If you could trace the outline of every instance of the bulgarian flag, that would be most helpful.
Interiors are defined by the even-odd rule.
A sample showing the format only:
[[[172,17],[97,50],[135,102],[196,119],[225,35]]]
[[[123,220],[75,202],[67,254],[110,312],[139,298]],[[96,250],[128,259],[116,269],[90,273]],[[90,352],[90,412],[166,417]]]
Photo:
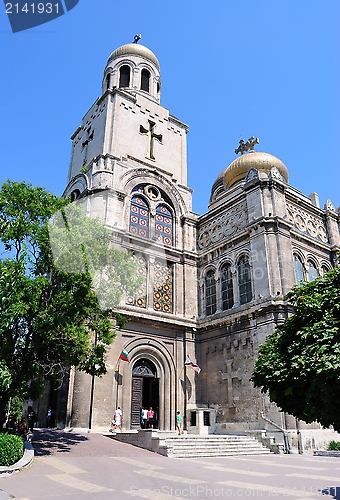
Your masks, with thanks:
[[[192,360],[188,354],[186,357],[185,364],[185,366],[189,366],[194,369],[197,374],[199,374],[201,372],[201,368],[195,363]]]
[[[123,359],[122,360],[130,363],[129,355],[127,351],[126,350],[122,350],[121,355],[120,353],[119,359]]]

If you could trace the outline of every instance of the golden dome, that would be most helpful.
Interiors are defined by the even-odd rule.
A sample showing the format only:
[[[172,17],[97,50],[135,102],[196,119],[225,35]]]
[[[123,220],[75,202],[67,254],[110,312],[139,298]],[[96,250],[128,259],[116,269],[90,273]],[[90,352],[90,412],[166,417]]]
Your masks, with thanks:
[[[230,187],[236,182],[245,178],[248,172],[252,168],[254,168],[261,172],[268,174],[273,167],[276,167],[286,182],[288,182],[288,170],[284,163],[278,158],[268,153],[252,150],[247,154],[243,154],[235,159],[224,172],[224,184],[226,187]]]
[[[108,63],[119,57],[126,55],[133,55],[142,57],[149,60],[157,66],[158,70],[160,69],[159,63],[155,55],[151,50],[144,46],[140,44],[136,43],[129,43],[131,44],[126,44],[114,50],[111,54],[108,59]]]

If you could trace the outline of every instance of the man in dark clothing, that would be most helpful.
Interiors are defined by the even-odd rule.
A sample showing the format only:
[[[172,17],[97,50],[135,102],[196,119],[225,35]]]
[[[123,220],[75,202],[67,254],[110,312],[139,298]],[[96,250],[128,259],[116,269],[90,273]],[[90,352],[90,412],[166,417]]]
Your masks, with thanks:
[[[34,424],[36,420],[36,416],[35,412],[31,406],[29,407],[28,408],[28,412],[27,416],[28,424],[28,428],[32,433],[33,431]]]

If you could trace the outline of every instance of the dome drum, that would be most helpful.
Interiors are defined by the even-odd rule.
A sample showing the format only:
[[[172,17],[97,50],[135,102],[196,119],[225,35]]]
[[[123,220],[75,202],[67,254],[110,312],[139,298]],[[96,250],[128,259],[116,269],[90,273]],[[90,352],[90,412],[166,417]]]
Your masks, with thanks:
[[[103,86],[103,93],[107,90],[115,87],[122,88],[126,91],[140,92],[146,94],[160,103],[160,91],[161,83],[159,62],[151,50],[144,46],[137,43],[130,43],[117,48],[109,57],[104,73]]]

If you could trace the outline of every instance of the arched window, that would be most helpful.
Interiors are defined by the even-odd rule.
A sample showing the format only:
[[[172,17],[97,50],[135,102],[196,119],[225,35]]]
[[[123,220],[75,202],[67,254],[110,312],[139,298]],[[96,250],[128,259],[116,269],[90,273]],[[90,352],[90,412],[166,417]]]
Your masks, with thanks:
[[[216,311],[216,287],[215,276],[213,271],[209,271],[206,276],[205,281],[205,288],[206,310],[206,315],[209,316],[215,313]]]
[[[318,277],[318,273],[317,269],[315,265],[312,261],[308,261],[308,281],[310,282],[317,278]]]
[[[76,190],[72,191],[70,196],[71,198],[71,202],[72,202],[78,199],[80,195],[80,190],[78,189],[74,189]]]
[[[228,264],[222,268],[221,273],[221,278],[222,300],[222,310],[226,310],[231,309],[234,304],[233,291],[233,283],[232,279],[231,266]]]
[[[130,66],[126,65],[125,65],[120,68],[120,73],[119,86],[120,88],[129,87],[130,85]]]
[[[137,376],[150,377],[156,377],[157,373],[155,365],[150,361],[146,359],[139,359],[135,364],[132,371],[132,374]]]
[[[239,296],[240,304],[246,304],[252,300],[252,288],[250,268],[249,262],[247,257],[244,256],[240,258],[238,264],[238,276],[239,292]]]
[[[109,72],[106,77],[106,89],[107,91],[110,87],[111,81],[111,75]]]
[[[146,69],[142,69],[141,76],[141,90],[148,92],[151,90],[149,90],[150,86],[150,72]]]
[[[173,298],[172,281],[172,266],[168,263],[160,260],[156,260],[154,267],[154,289],[153,306],[154,310],[169,313],[171,313],[173,308],[173,303],[172,296]]]
[[[141,283],[137,291],[134,296],[128,293],[127,295],[126,304],[142,308],[146,308],[147,283],[147,264],[146,259],[142,256],[135,256],[138,265],[137,272],[137,278],[141,279]]]
[[[131,201],[130,210],[130,232],[143,238],[147,238],[149,235],[149,209],[148,205],[143,198],[137,195],[132,197]]]
[[[172,214],[168,208],[164,205],[158,205],[156,209],[155,226],[155,234],[158,242],[162,243],[166,245],[172,245],[173,239],[173,221]]]
[[[323,277],[329,270],[326,266],[322,266],[321,271]]]
[[[299,256],[295,254],[294,255],[294,263],[295,281],[297,285],[300,285],[304,280],[304,275],[302,262]]]

